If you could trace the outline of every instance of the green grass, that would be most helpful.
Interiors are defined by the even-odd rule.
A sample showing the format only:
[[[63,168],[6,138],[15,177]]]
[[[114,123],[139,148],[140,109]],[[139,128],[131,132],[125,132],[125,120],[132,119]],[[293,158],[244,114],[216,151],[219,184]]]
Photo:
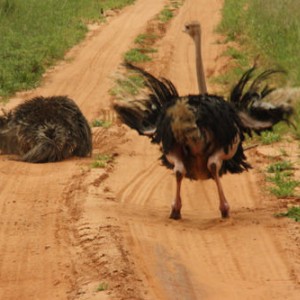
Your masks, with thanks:
[[[159,19],[162,23],[166,23],[171,19],[172,19],[174,15],[172,11],[170,10],[169,6],[165,6],[163,10],[160,13],[158,17]]]
[[[300,86],[300,2],[297,0],[263,0],[225,0],[222,12],[223,17],[221,22],[218,27],[218,31],[227,36],[227,41],[232,41],[237,42],[238,46],[235,50],[231,50],[226,54],[234,58],[233,68],[242,69],[246,70],[245,61],[242,56],[248,57],[249,66],[252,65],[256,57],[259,56],[258,60],[259,64],[262,68],[271,67],[276,67],[288,71],[287,79],[281,78],[279,83],[285,83],[287,80],[291,86]],[[296,129],[294,132],[296,137],[300,139],[300,104],[298,100],[296,107],[296,116],[295,121]],[[234,83],[237,80],[239,71],[231,72],[226,73]],[[223,77],[215,79],[221,83],[226,84],[229,82]]]
[[[92,163],[92,168],[104,168],[110,163],[113,161],[113,156],[109,154],[97,154],[94,159]]]
[[[113,122],[104,120],[98,119],[96,119],[92,121],[91,124],[92,127],[99,127],[108,128],[113,125],[112,124],[112,123]]]
[[[294,125],[295,123],[295,128],[293,128],[293,132],[296,139],[299,140],[300,140],[300,104],[298,103],[297,107],[296,105],[295,114],[293,119]]]
[[[263,131],[260,136],[260,142],[261,140],[262,144],[267,145],[277,142],[279,142],[281,139],[281,135],[278,133],[274,131]]]
[[[137,44],[142,45],[152,44],[157,40],[158,36],[155,34],[150,34],[144,33],[139,35],[135,38],[134,42]]]
[[[33,88],[39,84],[43,74],[48,67],[52,65],[58,60],[63,58],[67,50],[83,39],[87,31],[87,22],[94,21],[100,22],[104,20],[100,13],[101,9],[105,10],[113,8],[121,8],[126,5],[133,3],[135,0],[109,0],[105,1],[95,0],[82,0],[78,1],[56,0],[47,1],[33,0],[0,0],[0,97],[7,97],[18,91]]]
[[[225,0],[223,11],[223,19],[219,27],[219,30],[226,33],[229,39],[238,41],[242,44],[243,48],[251,48],[261,55],[270,62],[278,64],[287,70],[294,70],[290,74],[296,84],[300,85],[300,70],[296,70],[299,65],[300,51],[299,35],[300,33],[300,2],[297,0],[263,0]]]
[[[300,222],[300,206],[294,206],[290,208],[289,208],[287,212],[275,214],[277,215],[274,216],[279,217],[288,217],[295,220],[296,222]]]
[[[300,183],[298,180],[294,180],[292,176],[292,172],[288,171],[284,172],[277,171],[274,175],[268,176],[267,177],[267,181],[272,182],[273,186],[269,188],[270,192],[279,198],[285,198],[295,196],[295,188],[300,185]]]
[[[152,60],[150,56],[145,53],[146,52],[144,49],[140,48],[134,48],[132,49],[131,49],[125,53],[124,58],[126,62],[135,63],[151,61]]]
[[[124,96],[125,97],[129,95],[133,96],[138,94],[140,89],[144,88],[144,80],[141,76],[137,75],[128,75],[127,77],[116,79],[115,84],[115,85],[110,91],[111,95],[115,96],[120,97]]]
[[[267,167],[267,172],[272,174],[267,176],[267,181],[271,182],[273,186],[269,188],[272,194],[279,198],[291,197],[295,195],[295,188],[300,185],[300,182],[294,178],[294,173],[293,171],[294,167],[291,161],[286,160],[282,160],[271,164]]]
[[[293,164],[289,161],[280,161],[275,163],[274,163],[268,166],[267,171],[268,173],[283,172],[281,171],[292,170],[293,168]]]
[[[180,8],[183,4],[185,0],[171,0],[170,3],[171,6],[175,9],[176,9]]]
[[[239,38],[243,31],[240,25],[242,21],[243,17],[244,9],[243,9],[245,4],[247,0],[225,0],[222,12],[222,16],[223,16],[222,20],[218,27],[218,31],[225,32],[229,41],[234,41],[238,38]]]
[[[104,291],[108,289],[108,284],[104,282],[102,283],[100,283],[96,290],[97,292]]]

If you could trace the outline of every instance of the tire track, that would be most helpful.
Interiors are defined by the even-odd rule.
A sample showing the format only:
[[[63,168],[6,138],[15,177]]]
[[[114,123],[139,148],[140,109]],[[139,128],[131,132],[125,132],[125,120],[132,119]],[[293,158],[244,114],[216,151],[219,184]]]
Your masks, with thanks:
[[[160,171],[161,167],[157,161],[154,161],[150,166],[146,168],[134,175],[134,177],[129,180],[125,185],[117,194],[117,199],[120,199],[120,202],[125,203],[137,204],[147,206],[159,184],[166,175],[167,171],[166,169],[165,172]]]

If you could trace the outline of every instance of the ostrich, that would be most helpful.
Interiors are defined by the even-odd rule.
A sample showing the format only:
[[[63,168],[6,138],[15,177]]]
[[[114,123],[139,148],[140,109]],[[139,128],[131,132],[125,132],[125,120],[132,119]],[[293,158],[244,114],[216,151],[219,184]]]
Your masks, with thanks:
[[[134,65],[126,64],[127,68],[139,73],[145,80],[145,84],[148,89],[147,98],[140,100],[135,99],[125,102],[118,101],[114,103],[114,108],[122,121],[140,134],[150,137],[152,142],[160,145],[162,154],[161,159],[163,165],[174,170],[176,181],[175,201],[172,205],[170,218],[176,220],[181,218],[181,184],[184,177],[194,180],[201,180],[212,179],[216,182],[219,198],[219,209],[223,218],[229,217],[229,205],[224,193],[220,178],[224,173],[240,173],[251,168],[244,153],[243,144],[246,134],[250,135],[254,132],[259,133],[265,130],[271,130],[274,125],[282,120],[287,122],[293,111],[291,107],[282,105],[274,106],[266,106],[262,100],[273,90],[266,85],[261,89],[261,83],[278,70],[266,70],[254,78],[255,66],[246,71],[234,87],[228,100],[216,95],[206,93],[206,85],[204,79],[204,73],[201,58],[197,58],[198,72],[198,79],[200,94],[194,95],[180,96],[172,82],[164,78],[158,79],[146,71]],[[186,31],[193,37],[197,36],[198,23],[194,22],[185,26]],[[199,45],[195,54],[199,56],[200,44]],[[250,84],[246,90],[246,84]],[[196,43],[201,41],[196,39]]]
[[[65,96],[44,97],[40,96],[26,101],[10,111],[0,116],[0,152],[7,154],[14,154],[19,155],[21,161],[36,163],[55,162],[74,156],[79,156],[81,157],[90,155],[92,150],[92,136],[90,127],[86,119],[74,101]]]

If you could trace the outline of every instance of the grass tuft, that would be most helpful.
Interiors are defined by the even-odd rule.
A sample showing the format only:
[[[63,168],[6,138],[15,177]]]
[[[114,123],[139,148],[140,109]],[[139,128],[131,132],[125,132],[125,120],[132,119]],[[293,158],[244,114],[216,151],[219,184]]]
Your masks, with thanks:
[[[109,163],[113,162],[113,156],[109,154],[97,154],[92,163],[92,168],[106,168]]]
[[[100,283],[99,286],[98,286],[96,291],[98,292],[107,290],[109,286],[108,285],[107,283],[103,282],[104,283]]]
[[[293,168],[293,166],[291,162],[289,161],[280,161],[275,163],[274,163],[268,166],[267,171],[269,173],[273,173],[280,172],[288,170],[292,170]]]
[[[285,198],[294,196],[295,188],[300,185],[300,183],[298,180],[294,180],[292,177],[292,172],[289,171],[283,172],[276,171],[274,175],[268,176],[267,177],[267,181],[271,182],[275,185],[269,188],[269,189],[272,194],[279,198]]]
[[[158,36],[155,34],[150,34],[144,33],[139,35],[135,38],[134,43],[141,45],[152,44],[157,40]]]
[[[115,85],[110,91],[111,95],[115,96],[120,97],[124,96],[125,97],[128,95],[134,96],[138,94],[140,89],[144,88],[144,80],[141,76],[137,75],[128,75],[128,77],[125,77],[121,79],[120,78],[116,80]]]
[[[124,57],[126,62],[133,63],[152,61],[151,57],[146,54],[144,49],[138,48],[135,48],[131,49],[125,53],[125,57]]]
[[[274,131],[263,131],[260,136],[260,142],[261,140],[262,144],[267,145],[277,142],[279,142],[281,139],[281,135],[278,133]]]
[[[274,216],[279,217],[288,217],[295,220],[296,222],[300,222],[300,206],[294,206],[290,208],[289,208],[287,212],[275,214],[277,215]]]
[[[158,17],[159,19],[162,23],[166,23],[171,19],[172,19],[174,15],[173,14],[173,13],[168,6],[165,6],[163,10],[160,13]]]
[[[112,123],[113,122],[104,120],[96,119],[92,121],[91,126],[94,127],[99,127],[108,128],[112,126]]]

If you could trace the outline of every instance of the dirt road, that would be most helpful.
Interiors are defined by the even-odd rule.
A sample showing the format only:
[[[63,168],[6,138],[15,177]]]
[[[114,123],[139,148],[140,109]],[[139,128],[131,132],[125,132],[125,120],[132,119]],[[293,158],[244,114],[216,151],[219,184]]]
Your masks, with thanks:
[[[92,159],[75,159],[53,164],[34,165],[9,160],[6,156],[0,156],[0,300],[59,299],[143,299],[147,300],[228,299],[300,299],[300,246],[299,225],[289,220],[278,220],[272,216],[280,207],[277,201],[262,194],[260,168],[264,158],[259,149],[248,152],[255,169],[243,175],[223,177],[225,191],[231,206],[232,217],[225,221],[220,220],[218,208],[216,187],[213,182],[183,182],[183,219],[179,221],[168,220],[168,216],[175,191],[175,181],[172,173],[160,166],[158,149],[145,138],[139,136],[125,127],[114,125],[110,129],[94,129],[94,153],[108,153],[116,155],[114,164],[105,169],[90,168]],[[103,108],[109,108],[111,99],[108,92],[113,83],[111,78],[122,60],[122,55],[130,46],[134,38],[143,31],[148,21],[161,10],[166,2],[162,0],[138,0],[135,5],[128,7],[107,24],[93,30],[84,42],[75,48],[67,55],[73,58],[68,63],[63,63],[47,74],[44,83],[40,88],[25,94],[27,98],[36,95],[65,94],[76,100],[89,120],[96,118]],[[151,70],[157,75],[162,75],[172,79],[181,94],[197,92],[194,64],[194,51],[192,41],[180,31],[187,20],[198,19],[203,23],[203,53],[207,75],[217,73],[222,66],[221,46],[216,43],[217,37],[213,30],[220,18],[221,0],[186,0],[179,13],[172,21],[163,39],[158,43],[159,51]],[[24,93],[9,102],[11,108],[23,99]],[[106,291],[97,291],[101,286]]]

